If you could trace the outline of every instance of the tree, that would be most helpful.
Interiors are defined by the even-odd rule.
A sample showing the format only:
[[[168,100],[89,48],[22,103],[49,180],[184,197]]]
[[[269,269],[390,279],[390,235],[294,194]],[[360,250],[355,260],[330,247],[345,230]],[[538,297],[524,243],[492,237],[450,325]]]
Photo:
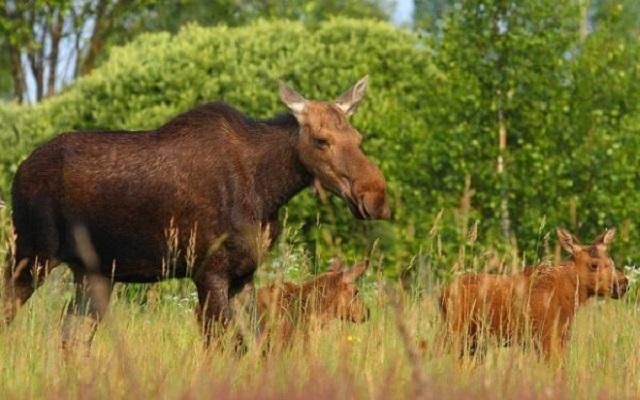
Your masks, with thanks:
[[[443,19],[453,4],[454,0],[414,0],[414,13],[413,17],[414,21],[414,26],[419,29],[425,29],[431,31],[437,30],[437,26]]]
[[[390,14],[392,2],[388,0],[357,0],[353,1],[335,0],[294,0],[290,1],[234,0],[220,0],[216,1],[200,0],[158,0],[139,16],[139,22],[145,31],[166,31],[175,32],[186,23],[194,22],[204,26],[209,26],[221,23],[232,26],[237,26],[258,18],[277,19],[288,19],[300,21],[306,23],[316,23],[333,16],[361,18],[387,19]]]
[[[633,0],[583,0],[584,2],[589,3],[590,9],[589,15],[591,24],[594,30],[605,29],[613,33],[618,37],[624,37],[630,39],[637,39],[640,34],[640,2]]]
[[[94,66],[97,58],[104,48],[105,39],[122,28],[127,20],[124,16],[129,12],[134,12],[150,4],[153,0],[6,0],[1,3],[0,12],[0,33],[5,39],[4,44],[8,51],[14,98],[21,102],[26,98],[29,79],[34,82],[34,95],[36,102],[55,93],[65,77],[73,78],[88,73]]]
[[[549,132],[551,115],[561,115],[569,94],[566,84],[571,72],[565,67],[567,54],[572,50],[577,38],[577,9],[569,3],[561,5],[553,0],[461,0],[452,5],[452,11],[445,15],[440,34],[429,36],[438,66],[449,74],[442,98],[446,102],[436,109],[434,117],[441,125],[435,143],[444,143],[431,149],[434,159],[441,158],[438,153],[451,155],[452,149],[443,149],[453,141],[446,136],[455,135],[468,138],[458,142],[468,144],[456,150],[457,165],[445,160],[437,166],[444,176],[458,176],[457,181],[443,180],[448,185],[463,187],[464,176],[470,176],[472,187],[476,189],[475,201],[485,224],[498,227],[502,237],[509,240],[525,226],[522,220],[528,211],[519,199],[531,196],[522,192],[534,189],[520,183],[522,172],[537,167],[542,160],[533,160],[529,157],[540,155],[521,149],[541,141],[541,132]],[[553,130],[561,129],[564,121],[560,118]],[[545,196],[541,196],[541,205],[551,200]]]
[[[35,102],[51,95],[61,88],[65,80],[73,80],[79,76],[88,74],[100,60],[110,46],[126,43],[139,33],[150,31],[165,31],[176,32],[184,24],[193,22],[203,25],[213,25],[222,23],[235,26],[260,17],[294,19],[309,23],[316,23],[333,15],[386,19],[391,4],[381,0],[340,1],[336,0],[303,0],[272,2],[257,0],[178,0],[3,0],[0,4],[0,36],[5,39],[0,44],[8,50],[3,55],[9,68],[4,74],[4,81],[9,74],[14,96],[20,103],[26,99],[28,92],[33,92]],[[0,68],[0,90],[2,90],[2,72]],[[29,90],[30,82],[33,82],[33,89]]]
[[[8,99],[11,97],[12,89],[12,83],[10,66],[9,51],[6,41],[5,37],[0,37],[0,100],[4,99]]]

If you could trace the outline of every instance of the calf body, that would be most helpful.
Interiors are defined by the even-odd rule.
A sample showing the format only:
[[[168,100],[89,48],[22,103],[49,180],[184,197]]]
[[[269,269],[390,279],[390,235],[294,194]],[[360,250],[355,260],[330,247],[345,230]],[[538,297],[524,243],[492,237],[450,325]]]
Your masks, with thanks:
[[[331,270],[302,284],[296,284],[289,282],[276,283],[257,289],[256,296],[256,304],[259,327],[262,341],[270,345],[274,335],[278,337],[284,345],[289,344],[295,329],[299,329],[306,334],[312,322],[322,325],[331,320],[336,319],[355,322],[362,322],[368,319],[369,311],[360,298],[356,281],[366,270],[368,263],[364,262],[357,264],[350,269],[343,269],[341,262],[335,261]]]
[[[387,218],[389,214],[383,175],[361,152],[358,132],[349,125],[347,118],[362,98],[366,84],[365,78],[335,102],[308,101],[285,85],[281,86],[281,97],[292,112],[271,120],[255,121],[223,103],[214,103],[198,107],[179,116],[157,130],[141,132],[87,132],[63,134],[38,148],[20,165],[13,183],[13,219],[16,236],[16,265],[6,270],[5,320],[10,322],[19,306],[27,300],[50,269],[62,261],[71,267],[78,286],[78,296],[69,309],[70,315],[87,308],[93,319],[98,320],[105,309],[113,282],[152,282],[168,278],[191,277],[197,288],[204,332],[209,337],[213,320],[227,323],[231,316],[229,301],[252,278],[261,257],[279,233],[278,210],[293,196],[314,181],[343,197],[358,218]],[[95,293],[102,293],[103,299],[96,299]]]
[[[512,275],[470,274],[462,276],[444,289],[440,301],[441,309],[450,339],[457,339],[463,351],[475,352],[481,334],[497,337],[506,345],[529,336],[540,350],[547,358],[562,351],[568,339],[572,322],[578,307],[594,296],[608,296],[619,299],[626,291],[627,279],[617,271],[607,253],[607,249],[613,237],[614,231],[605,231],[591,246],[581,246],[569,232],[559,230],[561,245],[571,253],[571,259],[556,266],[529,267],[522,272]]]

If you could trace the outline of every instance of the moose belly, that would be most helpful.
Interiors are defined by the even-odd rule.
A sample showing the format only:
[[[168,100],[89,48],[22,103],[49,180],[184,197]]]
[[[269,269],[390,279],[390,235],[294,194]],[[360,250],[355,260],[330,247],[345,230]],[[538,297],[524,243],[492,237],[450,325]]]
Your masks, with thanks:
[[[128,221],[108,219],[101,216],[79,220],[70,228],[65,237],[62,259],[76,269],[82,268],[83,272],[98,273],[118,282],[154,282],[171,278],[182,278],[188,276],[188,249],[181,243],[188,242],[188,238],[171,237],[171,229],[144,223],[131,216]]]

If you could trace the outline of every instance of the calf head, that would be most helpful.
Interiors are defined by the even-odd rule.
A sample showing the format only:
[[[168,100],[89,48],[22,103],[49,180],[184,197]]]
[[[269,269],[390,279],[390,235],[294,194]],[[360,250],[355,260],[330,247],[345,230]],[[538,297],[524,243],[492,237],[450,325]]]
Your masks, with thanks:
[[[283,83],[280,83],[280,97],[294,115],[300,126],[297,147],[299,159],[308,171],[314,176],[315,182],[345,199],[355,217],[361,219],[389,219],[390,213],[385,191],[385,179],[377,166],[366,157],[361,148],[362,135],[350,125],[348,117],[352,115],[362,100],[369,80],[365,76],[335,101],[329,102],[308,100]]]
[[[608,255],[608,249],[615,235],[615,229],[608,229],[603,232],[589,245],[582,245],[575,236],[563,229],[558,229],[558,235],[561,246],[570,253],[575,264],[578,275],[579,285],[584,287],[589,295],[606,296],[614,298],[619,298],[623,296],[627,289],[628,285],[628,281],[624,274],[617,270],[613,261]]]
[[[365,322],[369,317],[369,310],[364,303],[361,298],[357,284],[358,278],[363,275],[368,267],[368,261],[363,261],[349,268],[345,268],[340,261],[335,260],[332,265],[331,270],[318,278],[316,285],[318,292],[317,307],[320,314],[326,319],[338,319],[355,322]]]

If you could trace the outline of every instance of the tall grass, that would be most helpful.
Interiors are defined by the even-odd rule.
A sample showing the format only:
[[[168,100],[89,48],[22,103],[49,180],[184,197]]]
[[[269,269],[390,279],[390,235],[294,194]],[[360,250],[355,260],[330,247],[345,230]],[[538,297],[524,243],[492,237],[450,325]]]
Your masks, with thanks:
[[[72,292],[70,273],[63,267],[57,268],[19,314],[13,324],[0,333],[0,392],[3,398],[231,398],[414,398],[586,398],[640,398],[640,318],[635,295],[621,301],[595,300],[579,311],[568,350],[561,365],[550,365],[540,360],[532,349],[519,347],[504,348],[488,344],[484,359],[459,360],[457,355],[446,352],[439,339],[440,318],[437,301],[441,280],[429,276],[428,265],[442,259],[438,252],[439,235],[436,222],[422,254],[416,255],[416,281],[411,287],[386,280],[381,272],[385,257],[374,249],[372,269],[362,283],[365,299],[372,312],[371,320],[361,324],[337,321],[322,329],[313,330],[304,344],[301,335],[295,336],[291,347],[265,356],[253,340],[242,313],[238,313],[238,324],[248,339],[248,352],[240,357],[228,346],[204,350],[193,310],[197,298],[189,281],[168,281],[142,289],[119,286],[113,296],[110,309],[96,336],[89,356],[61,352],[59,333],[62,311]],[[267,258],[259,270],[258,284],[280,279],[300,280],[326,267],[328,260],[314,261],[297,240],[295,229],[287,228],[273,255]],[[463,233],[470,239],[460,251],[456,269],[519,268],[517,252],[477,247],[474,243],[473,223],[465,220]],[[0,211],[1,237],[5,243],[11,242],[8,211]]]

